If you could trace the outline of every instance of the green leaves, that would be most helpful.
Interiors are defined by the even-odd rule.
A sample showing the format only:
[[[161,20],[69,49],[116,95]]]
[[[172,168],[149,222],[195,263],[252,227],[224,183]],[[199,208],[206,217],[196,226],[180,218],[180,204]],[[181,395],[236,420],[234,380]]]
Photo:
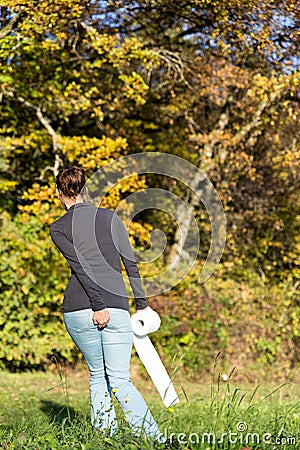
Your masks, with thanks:
[[[2,213],[2,235],[0,255],[0,270],[1,274],[0,293],[2,306],[0,317],[0,335],[1,345],[0,354],[1,366],[28,368],[41,366],[50,362],[49,358],[52,352],[58,355],[63,352],[65,358],[70,358],[72,348],[68,345],[61,316],[60,310],[64,288],[68,277],[68,269],[64,263],[62,270],[54,272],[53,264],[54,260],[59,258],[58,254],[50,249],[50,240],[47,229],[42,230],[39,222],[36,217],[31,216],[25,224],[17,218],[13,220],[6,214]]]

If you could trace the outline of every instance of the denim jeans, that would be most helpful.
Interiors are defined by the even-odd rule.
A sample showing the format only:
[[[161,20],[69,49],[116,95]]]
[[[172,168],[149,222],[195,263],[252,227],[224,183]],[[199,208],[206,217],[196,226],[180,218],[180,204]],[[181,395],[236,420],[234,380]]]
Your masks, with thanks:
[[[139,434],[143,433],[156,439],[160,434],[158,427],[142,396],[132,383],[130,376],[130,363],[133,334],[129,313],[125,310],[114,308],[109,308],[110,320],[106,328],[100,329],[92,322],[93,311],[88,309],[72,312],[64,313],[64,319],[67,330],[86,360],[90,374],[90,396],[92,425],[99,429],[109,429],[112,435],[117,429],[117,422],[112,400],[113,393],[121,407],[130,426]]]

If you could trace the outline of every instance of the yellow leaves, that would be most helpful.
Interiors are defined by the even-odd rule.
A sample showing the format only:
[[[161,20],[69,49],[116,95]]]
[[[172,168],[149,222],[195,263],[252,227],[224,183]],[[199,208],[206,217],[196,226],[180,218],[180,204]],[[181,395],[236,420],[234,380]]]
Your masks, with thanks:
[[[65,41],[68,37],[67,33],[64,31],[57,31],[55,37],[56,35],[56,38],[60,41]],[[53,42],[53,40],[47,40],[49,41],[44,41],[48,43],[49,43],[49,44]],[[59,49],[60,47],[60,45],[56,44],[56,47],[54,48]]]
[[[126,97],[133,100],[138,104],[143,105],[146,101],[146,95],[149,89],[149,87],[145,82],[141,76],[134,71],[129,75],[119,75],[119,79],[124,82],[123,92]]]
[[[144,47],[144,44],[136,38],[132,37],[123,39],[117,34],[112,36],[104,33],[99,33],[95,28],[85,26],[85,30],[87,34],[86,41],[98,54],[101,58],[92,63],[92,67],[97,68],[101,68],[104,62],[107,62],[117,68],[128,67],[129,63],[133,60],[141,61],[146,68],[150,69],[154,65],[158,65],[159,61],[159,57],[156,52]]]
[[[299,169],[300,159],[300,147],[296,148],[290,148],[282,149],[282,151],[276,155],[272,156],[272,164],[273,170],[277,172],[277,177],[283,180],[287,179],[293,172],[296,177]]]
[[[27,286],[23,284],[21,287],[22,292],[26,295],[28,295],[29,291],[28,287]]]
[[[85,111],[91,108],[92,105],[91,100],[92,96],[99,92],[95,86],[83,92],[83,84],[82,86],[83,79],[80,84],[73,81],[66,86],[63,91],[57,90],[56,91],[57,96],[56,101],[60,100],[60,108],[65,115],[68,115],[75,111]]]
[[[114,210],[118,207],[118,211],[122,212],[122,216],[124,217],[124,221],[126,221],[125,217],[130,214],[132,208],[130,202],[124,201],[124,194],[132,193],[140,190],[146,188],[145,178],[140,176],[136,174],[133,174],[112,186],[106,191],[108,192],[107,196],[102,199],[101,206],[110,208]]]
[[[75,82],[70,82],[65,88],[63,95],[68,98],[68,97],[72,97],[70,96],[75,94],[74,93],[78,95],[79,94],[81,94],[82,88],[81,86],[76,84]]]
[[[58,216],[57,209],[49,207],[51,204],[58,207],[60,204],[58,199],[57,199],[54,180],[50,186],[44,185],[40,185],[39,183],[35,183],[28,190],[23,193],[23,200],[28,203],[18,207],[21,213],[21,219],[23,223],[27,223],[30,215],[34,215],[38,217],[41,224],[51,224]]]
[[[76,162],[81,165],[86,169],[93,169],[101,167],[105,163],[119,156],[121,151],[125,150],[127,147],[127,143],[125,139],[121,138],[114,139],[104,136],[100,139],[95,137],[79,136],[65,136],[67,137],[59,136],[59,143],[63,153],[71,163]]]
[[[104,119],[104,114],[102,109],[101,106],[96,106],[93,108],[93,112],[91,114],[91,118],[97,118],[95,119],[99,122],[102,122]],[[99,101],[98,103],[100,103]]]
[[[2,179],[4,178],[0,178],[0,192],[3,193],[9,191],[15,187],[18,183],[17,181]]]
[[[266,76],[259,73],[254,74],[252,79],[252,83],[247,92],[247,96],[251,99],[256,100],[260,102],[271,102],[280,97],[289,89],[294,86],[297,87],[299,86],[299,79],[300,75],[299,72],[295,72],[291,74],[278,74],[280,75],[273,74],[273,76]],[[284,105],[290,102],[283,100]]]
[[[103,33],[101,34],[97,32],[97,30],[91,27],[86,27],[85,30],[87,34],[88,39],[87,40],[93,49],[97,51],[97,52],[100,56],[104,54],[105,54],[109,55],[111,50],[115,47],[116,43],[116,37],[114,38],[107,34]]]
[[[6,1],[10,9],[18,12],[21,10],[25,12],[26,16],[26,20],[20,23],[19,26],[23,34],[32,35],[33,37],[36,33],[43,34],[50,30],[55,33],[57,27],[64,25],[67,25],[68,21],[75,18],[80,18],[85,12],[84,2],[79,2],[76,0],[51,2],[48,0],[45,1],[33,2],[30,1],[22,2],[22,5],[16,4],[12,1]]]
[[[5,147],[10,150],[11,153],[16,152],[24,153],[24,151],[32,151],[36,156],[36,148],[42,153],[49,152],[49,145],[51,145],[49,135],[45,130],[36,130],[17,138],[11,138],[9,137],[5,138]]]
[[[29,190],[23,194],[23,199],[28,200],[36,200],[38,196],[40,201],[47,201],[52,200],[55,194],[55,190],[54,187],[46,186],[42,186],[35,182]]]
[[[91,63],[90,64],[90,68],[93,69],[101,69],[103,65],[107,62],[107,59],[104,57],[100,58],[102,59],[97,59]]]

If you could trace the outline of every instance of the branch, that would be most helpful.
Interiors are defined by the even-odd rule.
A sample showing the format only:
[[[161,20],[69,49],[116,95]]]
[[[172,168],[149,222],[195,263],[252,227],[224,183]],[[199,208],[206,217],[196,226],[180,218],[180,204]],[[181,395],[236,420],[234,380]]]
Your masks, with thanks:
[[[254,129],[259,123],[261,117],[266,108],[276,100],[283,94],[287,87],[284,84],[283,88],[271,93],[267,101],[262,101],[258,106],[251,120],[245,124],[245,126],[234,135],[232,139],[233,143],[236,145],[240,143],[250,131]],[[217,127],[209,133],[208,138],[208,142],[204,146],[204,153],[208,158],[212,158],[215,145],[220,141],[220,136],[223,131],[227,125],[229,121],[229,108],[225,112],[220,115]],[[224,161],[227,155],[227,151],[223,148],[220,155],[221,160]]]
[[[91,33],[95,35],[96,34],[98,33],[97,29],[95,27],[88,25],[83,21],[81,21],[79,22],[82,28],[89,34]]]
[[[43,114],[40,106],[38,107],[34,105],[30,102],[23,98],[23,97],[20,96],[16,98],[16,99],[23,104],[28,107],[35,110],[38,119],[52,137],[53,149],[56,154],[57,151],[59,146],[58,141],[58,136],[56,132],[51,125],[50,120],[44,115]],[[12,92],[9,96],[13,96]]]
[[[258,107],[250,122],[246,124],[244,128],[237,132],[233,139],[235,143],[239,143],[245,136],[250,131],[256,126],[258,125],[261,116],[265,109],[277,100],[288,93],[291,87],[291,84],[298,83],[298,87],[299,85],[300,76],[299,72],[296,72],[289,75],[290,76],[285,76],[283,81],[278,85],[277,89],[271,86],[271,91],[266,101],[261,102]],[[295,97],[291,97],[292,101],[296,100]]]
[[[43,180],[44,179],[44,175],[46,171],[51,170],[53,173],[55,177],[56,177],[59,172],[59,167],[60,167],[62,162],[60,157],[56,152],[55,157],[55,161],[53,166],[46,166],[41,172],[41,176],[40,174],[39,180]]]
[[[6,37],[6,36],[10,34],[14,27],[20,20],[23,15],[25,15],[25,13],[24,11],[20,11],[14,16],[12,18],[9,22],[0,32],[0,39],[2,39]]]
[[[165,49],[153,49],[154,52],[158,55],[160,59],[166,63],[167,69],[167,74],[169,75],[171,71],[172,70],[176,75],[176,72],[179,76],[180,81],[183,81],[187,86],[191,88],[191,86],[186,79],[184,75],[184,71],[186,67],[182,59],[181,58],[179,53],[170,51]]]
[[[211,159],[213,157],[213,153],[215,145],[220,141],[220,136],[223,132],[229,121],[230,117],[229,113],[229,109],[228,106],[224,112],[220,114],[218,122],[217,127],[211,131],[208,135],[208,141],[204,146],[204,152],[207,158]]]
[[[44,116],[41,111],[41,108],[39,107],[37,108],[36,109],[36,113],[39,120],[44,126],[50,135],[51,135],[53,144],[53,149],[55,153],[58,149],[58,138],[57,134],[51,125],[49,119]]]
[[[60,157],[57,153],[59,149],[59,141],[57,133],[51,125],[50,120],[43,114],[40,106],[36,106],[27,100],[20,96],[14,97],[13,92],[2,91],[2,93],[7,96],[12,97],[29,108],[35,110],[37,117],[40,122],[46,129],[52,138],[52,143],[55,156],[55,163],[53,167],[48,166],[43,170],[41,175],[39,179],[43,179],[44,173],[48,170],[52,170],[55,176],[57,175],[59,167],[62,162]]]

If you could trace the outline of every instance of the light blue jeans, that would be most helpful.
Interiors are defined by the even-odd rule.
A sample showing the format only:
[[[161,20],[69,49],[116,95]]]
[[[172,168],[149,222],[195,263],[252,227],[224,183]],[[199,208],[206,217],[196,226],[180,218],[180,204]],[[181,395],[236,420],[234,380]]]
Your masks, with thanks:
[[[133,335],[129,312],[115,308],[109,308],[110,320],[106,328],[100,329],[92,322],[93,311],[88,309],[72,312],[64,313],[64,319],[67,330],[86,360],[90,374],[90,396],[92,425],[99,429],[109,429],[112,435],[117,429],[117,422],[112,400],[113,393],[121,407],[130,426],[139,434],[144,434],[157,439],[160,434],[158,427],[142,396],[132,383],[130,376],[130,363]]]

